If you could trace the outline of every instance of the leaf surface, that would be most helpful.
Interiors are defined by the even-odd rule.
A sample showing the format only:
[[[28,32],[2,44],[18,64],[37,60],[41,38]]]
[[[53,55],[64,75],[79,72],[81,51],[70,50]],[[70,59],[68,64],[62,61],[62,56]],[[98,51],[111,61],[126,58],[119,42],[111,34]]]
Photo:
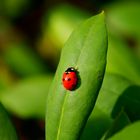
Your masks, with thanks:
[[[18,138],[15,130],[8,116],[8,115],[5,110],[3,106],[2,105],[1,103],[0,106],[0,140],[18,140]]]
[[[106,28],[104,20],[104,14],[102,13],[98,15],[91,18],[87,20],[76,29],[72,34],[66,43],[62,51],[60,62],[53,82],[50,91],[48,95],[47,105],[46,118],[46,140],[74,140],[78,139],[81,132],[94,106],[99,90],[101,86],[106,64],[107,42],[107,37]],[[73,67],[77,68],[79,79],[79,81],[76,89],[72,91],[65,90],[62,84],[62,76],[64,72],[68,67]]]
[[[51,75],[46,75],[42,76],[39,76],[25,79],[14,85],[15,86],[3,92],[2,93],[0,99],[6,108],[11,112],[21,117],[22,118],[27,118],[31,117],[38,118],[44,118],[45,116],[45,112],[46,100],[48,93],[49,88],[52,77]]]
[[[140,121],[138,121],[128,126],[118,133],[117,133],[109,139],[107,140],[136,140],[140,138],[140,132],[139,134],[140,126]]]

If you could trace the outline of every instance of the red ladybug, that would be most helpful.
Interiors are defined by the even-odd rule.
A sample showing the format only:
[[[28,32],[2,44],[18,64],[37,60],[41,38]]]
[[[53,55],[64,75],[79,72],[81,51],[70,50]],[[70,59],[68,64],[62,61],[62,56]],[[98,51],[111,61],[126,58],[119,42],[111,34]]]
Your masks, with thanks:
[[[67,90],[71,90],[75,89],[76,86],[78,81],[77,72],[75,68],[71,67],[69,68],[64,72],[62,80],[63,85]]]

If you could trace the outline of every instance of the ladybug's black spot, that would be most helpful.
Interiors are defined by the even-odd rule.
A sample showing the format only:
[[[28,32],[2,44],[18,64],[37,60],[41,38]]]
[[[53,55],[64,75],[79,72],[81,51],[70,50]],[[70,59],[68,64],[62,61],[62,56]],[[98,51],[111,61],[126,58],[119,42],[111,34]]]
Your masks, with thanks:
[[[68,81],[72,80],[70,79],[72,78],[68,78]]]
[[[66,79],[63,78],[62,80],[64,81]]]

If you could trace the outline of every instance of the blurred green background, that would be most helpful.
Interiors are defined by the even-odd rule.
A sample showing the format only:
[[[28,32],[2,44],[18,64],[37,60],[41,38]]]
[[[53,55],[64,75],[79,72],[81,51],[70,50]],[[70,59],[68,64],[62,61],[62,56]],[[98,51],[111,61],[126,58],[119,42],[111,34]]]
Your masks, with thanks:
[[[104,10],[106,15],[106,21],[108,32],[109,45],[108,52],[106,73],[109,73],[119,75],[128,80],[135,85],[140,85],[140,4],[139,0],[88,0],[84,1],[78,0],[53,0],[49,1],[41,0],[1,0],[0,3],[0,77],[0,100],[11,116],[21,140],[40,140],[44,139],[44,126],[45,106],[48,90],[59,61],[61,50],[65,42],[73,30],[78,25],[87,18]],[[140,92],[138,87],[137,92]]]

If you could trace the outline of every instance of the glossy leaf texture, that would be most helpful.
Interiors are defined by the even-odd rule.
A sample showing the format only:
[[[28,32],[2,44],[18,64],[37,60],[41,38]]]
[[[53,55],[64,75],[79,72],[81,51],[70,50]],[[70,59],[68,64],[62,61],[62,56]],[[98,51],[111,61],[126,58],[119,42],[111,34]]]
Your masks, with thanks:
[[[112,112],[113,112],[117,102],[119,98],[132,84],[130,81],[121,76],[114,74],[106,73],[104,77],[103,83],[97,100],[93,111],[92,112],[86,124],[86,126],[82,135],[81,140],[99,140],[102,136],[103,138],[104,133],[109,130],[112,126],[114,122],[114,117],[116,120],[116,116],[118,118],[119,115],[112,117]],[[121,112],[123,111],[121,110],[120,110]],[[125,106],[120,106],[123,107]]]
[[[140,137],[140,132],[139,134],[140,126],[140,121],[138,121],[128,126],[118,133],[117,133],[109,139],[107,140],[138,140]]]
[[[107,35],[105,23],[104,18],[104,13],[99,14],[99,15],[92,17],[79,26],[72,34],[66,43],[62,51],[59,65],[53,82],[50,91],[48,95],[47,105],[46,118],[46,140],[76,140],[78,139],[85,124],[94,106],[100,88],[103,80],[106,63],[107,45]],[[78,88],[72,91],[65,90],[62,84],[62,76],[64,72],[68,67],[73,67],[77,68],[78,73],[79,77],[79,82],[77,87]]]
[[[3,106],[2,105],[1,103],[0,106],[0,140],[18,140],[18,138],[15,130],[12,123],[11,122],[8,116],[8,115],[5,110]]]
[[[95,107],[99,108],[100,110],[109,116],[112,117],[112,113],[114,112],[114,108],[116,108],[116,103],[117,105],[118,100],[128,88],[132,85],[134,84],[125,78],[116,74],[114,74],[106,73],[104,79],[101,90],[100,89],[100,93],[97,100]]]
[[[140,86],[136,85],[125,78],[121,76],[114,74],[108,74],[106,73],[100,93],[97,100],[95,108],[96,107],[98,107],[100,110],[113,118],[115,118],[120,112],[123,109],[127,114],[131,121],[135,121],[140,119],[140,111],[139,113],[140,107],[140,96],[139,92],[140,90]]]
[[[81,136],[80,140],[97,140],[101,139],[101,138],[111,125],[113,121],[113,119],[100,109],[97,109],[99,108],[95,106],[94,109],[91,114],[87,122],[83,132]]]

